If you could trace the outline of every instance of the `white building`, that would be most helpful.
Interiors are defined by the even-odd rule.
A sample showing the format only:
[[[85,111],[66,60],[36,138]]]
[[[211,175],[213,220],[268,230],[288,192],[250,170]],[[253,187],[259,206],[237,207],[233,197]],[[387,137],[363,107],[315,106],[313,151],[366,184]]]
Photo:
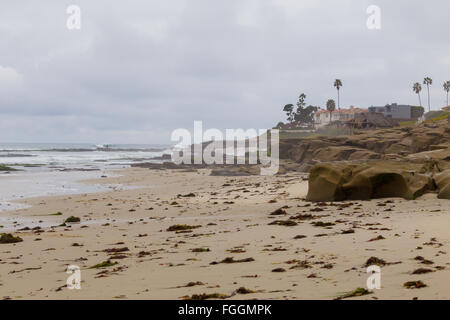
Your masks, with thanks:
[[[355,114],[359,113],[368,112],[367,109],[356,108],[352,106],[348,109],[344,109],[336,110],[331,113],[325,109],[321,109],[317,111],[314,115],[314,122],[316,127],[321,127],[326,125],[332,122],[338,121],[343,122],[350,120],[354,118]]]

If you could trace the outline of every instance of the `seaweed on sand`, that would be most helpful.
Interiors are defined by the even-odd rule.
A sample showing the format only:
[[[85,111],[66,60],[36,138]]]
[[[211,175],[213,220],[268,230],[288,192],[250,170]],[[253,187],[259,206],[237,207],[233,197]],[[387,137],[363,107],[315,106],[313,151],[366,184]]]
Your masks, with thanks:
[[[89,269],[95,269],[109,267],[113,266],[118,264],[118,262],[112,262],[109,260],[107,260],[105,261],[90,267]]]
[[[368,267],[372,265],[383,266],[384,266],[388,263],[384,260],[376,257],[370,257],[366,262],[364,265],[364,267]]]
[[[317,221],[316,222],[312,222],[311,224],[316,227],[329,227],[334,225],[335,224],[331,222],[327,222]]]
[[[2,233],[0,236],[0,244],[6,244],[22,242],[24,240],[18,236],[13,236],[12,234]]]
[[[192,252],[198,253],[205,252],[210,252],[210,249],[208,248],[196,248],[192,249]]]
[[[340,300],[353,297],[357,297],[372,294],[373,292],[368,290],[364,288],[358,288],[354,290],[343,294],[335,299],[336,300]]]
[[[288,213],[282,208],[280,208],[274,211],[270,214],[272,216],[281,215],[285,215]]]
[[[423,268],[419,268],[415,270],[411,273],[414,274],[424,274],[429,273],[434,271],[431,269]]]
[[[298,225],[297,222],[290,220],[276,220],[268,224],[271,225],[289,226],[294,226]]]
[[[229,296],[224,294],[216,293],[209,294],[203,293],[201,294],[194,294],[191,296],[190,297],[188,296],[183,297],[184,300],[198,300],[217,299],[224,299],[229,298]]]
[[[185,225],[181,225],[177,224],[178,225],[173,225],[168,228],[167,231],[183,231],[190,230],[194,229],[199,228],[202,226],[200,225],[192,225],[194,226],[183,224]]]
[[[248,289],[244,287],[241,287],[237,289],[236,292],[236,293],[241,294],[248,294],[255,293],[255,291]]]
[[[81,219],[79,217],[71,216],[67,218],[64,223],[76,223],[81,221]]]
[[[232,263],[238,263],[251,262],[256,261],[252,257],[236,260],[235,261],[233,257],[228,257],[219,262],[214,261],[209,264],[213,265],[221,263],[231,264]]]
[[[409,281],[404,283],[403,286],[406,288],[411,289],[415,289],[427,287],[428,286],[421,281],[419,280],[417,281]]]

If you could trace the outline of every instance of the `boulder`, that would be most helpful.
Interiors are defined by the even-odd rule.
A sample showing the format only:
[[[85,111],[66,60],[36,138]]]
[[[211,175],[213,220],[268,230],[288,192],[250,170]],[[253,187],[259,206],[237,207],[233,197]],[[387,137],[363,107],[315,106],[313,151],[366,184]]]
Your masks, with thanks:
[[[352,168],[349,168],[342,164],[338,163],[321,163],[312,167],[310,171],[308,193],[306,199],[310,201],[334,201],[345,200],[345,195],[342,189],[342,185],[348,178],[349,172],[351,173]]]
[[[400,197],[406,199],[414,199],[420,196],[426,192],[435,189],[430,174],[418,172],[423,172],[423,164],[410,163],[406,163],[402,161],[380,161],[360,162],[321,163],[311,168],[307,200],[316,201],[368,200],[367,199],[391,197]]]
[[[443,199],[450,199],[450,170],[446,170],[442,172],[434,175],[434,181],[438,189],[438,198]]]

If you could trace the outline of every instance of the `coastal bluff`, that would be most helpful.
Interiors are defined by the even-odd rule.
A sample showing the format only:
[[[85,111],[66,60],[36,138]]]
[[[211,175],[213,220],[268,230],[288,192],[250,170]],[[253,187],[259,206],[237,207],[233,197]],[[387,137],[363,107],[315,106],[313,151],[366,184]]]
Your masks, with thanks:
[[[422,124],[415,127],[402,128],[387,130],[378,130],[372,133],[377,137],[376,142],[371,138],[369,132],[362,135],[360,140],[346,137],[338,137],[345,146],[326,146],[325,150],[336,150],[327,154],[328,161],[322,161],[312,165],[310,171],[307,201],[328,201],[361,200],[390,197],[400,197],[408,200],[415,199],[426,193],[437,193],[438,198],[445,199],[450,199],[450,142],[449,137],[450,127],[446,121],[441,123],[431,124]],[[312,154],[325,155],[324,150],[315,150]],[[350,157],[357,152],[363,159],[354,159],[360,157]],[[366,154],[362,152],[361,147],[364,143]],[[312,157],[311,161],[318,161]],[[345,155],[339,158],[338,154]]]

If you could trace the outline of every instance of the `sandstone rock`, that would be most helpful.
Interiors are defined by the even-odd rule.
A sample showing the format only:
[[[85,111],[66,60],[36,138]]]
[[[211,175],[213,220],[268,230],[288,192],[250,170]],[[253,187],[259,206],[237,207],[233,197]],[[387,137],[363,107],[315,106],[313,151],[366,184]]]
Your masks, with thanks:
[[[435,183],[439,191],[438,194],[438,198],[443,199],[450,199],[450,170],[447,170],[435,175],[434,178]]]
[[[418,125],[388,129],[384,129],[361,131],[355,130],[353,135],[334,136],[320,136],[292,139],[284,139],[280,140],[280,157],[284,159],[289,159],[295,162],[302,164],[305,169],[309,168],[313,163],[313,161],[326,162],[330,161],[383,159],[399,158],[413,154],[447,149],[450,150],[450,125],[446,120],[438,123],[429,124],[425,123]],[[431,155],[427,154],[423,154],[423,158],[443,160],[450,162],[450,152],[448,157],[437,156],[437,152]]]
[[[423,164],[410,163],[406,163],[402,161],[382,161],[378,161],[351,163],[339,162],[341,163],[324,163],[316,165],[311,169],[309,181],[309,187],[307,200],[316,201],[366,200],[367,199],[391,197],[400,197],[406,199],[414,199],[420,196],[426,192],[434,189],[433,183],[429,174],[421,173],[417,173],[423,171]]]
[[[348,168],[345,172],[346,166],[339,163],[329,164],[331,163],[321,163],[312,167],[310,171],[308,193],[306,199],[310,201],[334,201],[345,200],[345,195],[342,189],[342,185],[348,178],[347,176],[351,175],[352,168]]]

